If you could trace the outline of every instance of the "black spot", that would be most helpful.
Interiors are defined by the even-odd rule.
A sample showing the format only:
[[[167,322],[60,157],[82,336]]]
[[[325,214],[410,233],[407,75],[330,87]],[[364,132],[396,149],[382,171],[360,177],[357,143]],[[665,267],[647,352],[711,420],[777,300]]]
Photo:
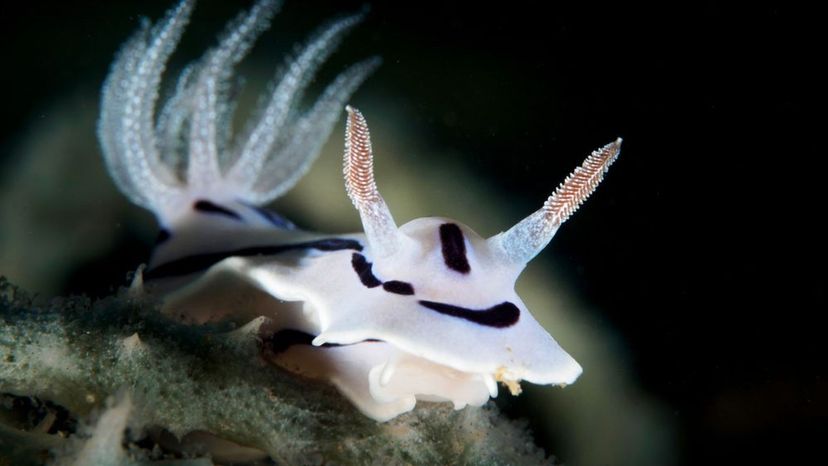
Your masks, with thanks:
[[[474,310],[438,302],[420,300],[419,303],[425,307],[443,314],[468,320],[481,325],[499,328],[503,328],[511,326],[518,322],[520,312],[516,305],[509,302],[504,302],[487,309],[479,310]]]
[[[292,244],[250,247],[233,250],[187,256],[162,264],[144,272],[144,279],[148,280],[186,275],[204,270],[228,257],[242,257],[274,255],[293,250],[306,249],[314,249],[324,251],[332,251],[349,249],[361,251],[363,247],[358,241],[350,239],[331,238],[319,240]]]
[[[155,240],[155,246],[157,246],[167,241],[171,237],[171,233],[166,229],[162,228],[158,233]]]
[[[441,224],[439,231],[442,247],[442,252],[445,264],[451,269],[461,273],[466,274],[470,272],[470,266],[467,259],[464,237],[462,232],[456,224],[451,223]]]
[[[198,211],[210,214],[215,214],[222,215],[227,217],[232,218],[238,221],[242,221],[241,216],[237,213],[227,208],[218,205],[209,201],[205,200],[198,200],[193,204],[194,209]]]
[[[372,268],[372,263],[368,262],[364,256],[355,252],[352,256],[352,267],[359,277],[363,285],[369,288],[373,288],[381,285],[383,282],[373,275]]]
[[[287,350],[292,346],[297,345],[311,345],[315,336],[311,334],[298,330],[292,329],[284,329],[276,332],[261,341],[265,349],[273,354],[279,354]],[[345,346],[350,346],[341,344],[329,343],[325,343],[319,347],[326,348]],[[369,342],[378,342],[381,340],[372,339],[368,339],[353,344]]]
[[[414,289],[412,285],[406,282],[399,281],[395,280],[391,280],[383,283],[382,285],[384,290],[388,292],[403,295],[414,295]]]

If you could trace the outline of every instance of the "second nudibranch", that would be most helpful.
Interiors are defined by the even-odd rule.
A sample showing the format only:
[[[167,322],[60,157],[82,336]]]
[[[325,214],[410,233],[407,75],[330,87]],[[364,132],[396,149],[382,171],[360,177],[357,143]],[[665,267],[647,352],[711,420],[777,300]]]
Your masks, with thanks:
[[[562,385],[573,383],[583,370],[538,323],[515,292],[514,284],[525,265],[546,246],[559,227],[593,191],[620,151],[620,139],[596,151],[560,185],[540,209],[505,232],[485,239],[458,221],[438,217],[416,219],[398,227],[378,189],[373,175],[373,152],[367,124],[360,111],[347,106],[344,170],[346,191],[361,217],[364,233],[334,235],[303,231],[278,215],[259,207],[290,189],[313,161],[350,95],[377,64],[373,59],[353,66],[337,77],[308,112],[299,114],[296,103],[317,68],[347,30],[358,22],[359,16],[343,18],[322,29],[289,63],[255,123],[242,139],[230,142],[227,129],[232,113],[227,91],[231,70],[267,26],[279,3],[262,0],[230,24],[218,45],[184,72],[156,122],[154,113],[161,73],[187,22],[194,2],[184,0],[153,28],[145,27],[124,45],[105,84],[99,132],[108,169],[121,190],[136,203],[153,211],[163,226],[158,245],[135,286],[164,297],[164,313],[192,324],[228,319],[243,323],[259,318],[264,357],[282,368],[333,383],[364,414],[382,422],[412,409],[417,400],[452,402],[455,408],[481,405],[497,394],[499,381],[517,395],[521,382]]]

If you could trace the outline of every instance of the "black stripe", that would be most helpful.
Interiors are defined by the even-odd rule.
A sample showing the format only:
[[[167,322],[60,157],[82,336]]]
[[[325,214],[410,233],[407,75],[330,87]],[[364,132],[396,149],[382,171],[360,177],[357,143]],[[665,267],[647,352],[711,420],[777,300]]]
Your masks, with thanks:
[[[209,201],[205,200],[197,200],[193,206],[195,210],[205,213],[222,215],[242,222],[241,216],[237,213],[227,208],[221,206]]]
[[[414,289],[412,285],[406,282],[399,281],[395,280],[391,280],[383,283],[382,285],[384,290],[388,292],[403,295],[414,295]]]
[[[252,205],[247,205],[252,209],[259,215],[274,226],[278,228],[287,229],[291,229],[295,228],[293,224],[289,221],[276,213],[258,206]]]
[[[520,313],[519,309],[513,304],[509,302],[504,302],[487,309],[479,310],[474,310],[442,303],[429,301],[420,300],[419,303],[424,306],[439,313],[468,320],[481,325],[499,328],[503,328],[511,326],[518,322]]]
[[[300,243],[268,246],[256,246],[227,251],[201,254],[183,257],[152,268],[143,274],[144,279],[148,280],[185,275],[205,270],[224,259],[230,257],[242,257],[276,255],[288,251],[300,249],[315,249],[323,251],[332,251],[350,249],[361,251],[363,246],[357,241],[350,239],[330,238]]]
[[[284,329],[276,332],[262,340],[263,346],[273,354],[278,354],[284,352],[294,345],[311,345],[315,336],[311,334],[298,330],[290,329]],[[352,344],[347,345],[332,343],[325,343],[319,347],[326,348],[348,346]],[[367,339],[353,344],[369,342],[378,342],[381,340],[371,339]]]
[[[450,223],[446,223],[439,226],[439,233],[442,246],[442,252],[445,264],[451,269],[461,273],[466,274],[470,272],[470,266],[467,259],[464,237],[462,231],[456,224]]]
[[[394,280],[384,282],[375,276],[372,271],[372,263],[368,262],[366,258],[361,254],[355,252],[352,256],[352,266],[363,285],[368,288],[374,288],[382,285],[383,289],[388,292],[403,295],[414,295],[414,289],[412,285],[406,282]]]
[[[366,258],[362,254],[354,253],[352,256],[352,267],[357,274],[362,284],[370,289],[381,285],[383,282],[373,275],[372,268],[372,263],[368,262]]]

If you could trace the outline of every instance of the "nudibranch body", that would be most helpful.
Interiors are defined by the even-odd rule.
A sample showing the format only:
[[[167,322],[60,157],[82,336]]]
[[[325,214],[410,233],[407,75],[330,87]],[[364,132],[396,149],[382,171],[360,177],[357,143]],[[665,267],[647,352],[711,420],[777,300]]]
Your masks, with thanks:
[[[228,83],[233,68],[268,24],[279,6],[275,1],[262,0],[229,24],[218,45],[183,72],[174,91],[155,118],[161,75],[187,23],[194,1],[184,0],[154,26],[145,25],[122,47],[104,86],[99,132],[106,164],[118,187],[135,203],[154,212],[162,226],[157,246],[135,286],[163,296],[165,313],[193,324],[222,319],[245,321],[264,315],[270,322],[261,329],[266,359],[284,368],[311,377],[330,381],[366,415],[384,421],[413,408],[417,400],[451,402],[457,408],[480,405],[497,394],[499,380],[518,393],[520,381],[561,385],[573,383],[582,369],[532,316],[513,288],[525,264],[543,249],[561,225],[593,191],[620,151],[620,139],[592,153],[537,211],[508,230],[486,240],[459,222],[442,218],[421,218],[398,227],[378,190],[373,173],[373,154],[367,123],[359,111],[348,106],[344,165],[345,187],[362,220],[365,233],[332,235],[301,230],[280,216],[261,207],[290,189],[309,167],[329,135],[349,97],[378,64],[377,58],[355,64],[338,75],[309,109],[300,113],[297,103],[316,70],[348,30],[360,21],[359,15],[340,19],[321,29],[286,65],[269,98],[246,132],[233,140],[228,129],[233,110]]]

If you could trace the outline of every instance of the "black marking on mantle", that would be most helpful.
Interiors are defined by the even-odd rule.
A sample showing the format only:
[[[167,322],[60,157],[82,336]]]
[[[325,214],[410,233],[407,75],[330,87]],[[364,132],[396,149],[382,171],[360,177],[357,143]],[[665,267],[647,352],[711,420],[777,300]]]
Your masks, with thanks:
[[[464,236],[458,225],[451,223],[446,223],[439,226],[439,233],[441,242],[444,261],[447,267],[460,273],[467,274],[471,271],[466,255]]]
[[[333,251],[349,249],[360,251],[364,248],[358,241],[350,239],[329,238],[319,240],[290,244],[248,247],[227,251],[199,254],[184,257],[162,264],[144,272],[144,279],[148,280],[186,275],[205,270],[224,259],[231,257],[245,257],[274,255],[293,250],[312,249],[323,251]]]
[[[383,283],[382,285],[384,290],[388,292],[403,295],[414,295],[414,290],[413,286],[409,283],[395,280],[391,280]]]
[[[280,215],[274,212],[264,208],[258,206],[252,205],[247,205],[261,217],[277,228],[286,229],[294,229],[295,227],[292,223]]]
[[[353,253],[351,263],[353,268],[363,285],[368,288],[374,288],[381,285],[385,291],[396,294],[405,295],[414,295],[414,287],[409,283],[396,280],[392,280],[384,282],[375,276],[372,271],[372,263],[368,262],[364,255],[357,253]]]
[[[445,315],[464,319],[481,325],[499,328],[505,328],[515,324],[519,321],[520,312],[517,306],[509,302],[504,302],[486,309],[479,310],[475,310],[452,305],[438,302],[420,300],[419,303],[425,307]]]
[[[242,217],[237,213],[227,208],[206,200],[198,200],[193,204],[193,208],[198,211],[203,213],[220,215],[228,217],[238,221],[243,221]]]
[[[311,345],[315,336],[300,330],[290,329],[282,329],[268,336],[262,340],[263,346],[270,352],[275,355],[285,352],[291,347],[295,345]],[[350,345],[331,343],[325,343],[319,348],[328,348],[346,346]],[[369,342],[380,342],[380,340],[372,339],[368,339],[353,344]]]
[[[368,288],[373,288],[382,285],[382,281],[375,276],[372,271],[372,263],[368,262],[363,254],[353,253],[351,263],[354,270],[358,276],[362,284]]]

